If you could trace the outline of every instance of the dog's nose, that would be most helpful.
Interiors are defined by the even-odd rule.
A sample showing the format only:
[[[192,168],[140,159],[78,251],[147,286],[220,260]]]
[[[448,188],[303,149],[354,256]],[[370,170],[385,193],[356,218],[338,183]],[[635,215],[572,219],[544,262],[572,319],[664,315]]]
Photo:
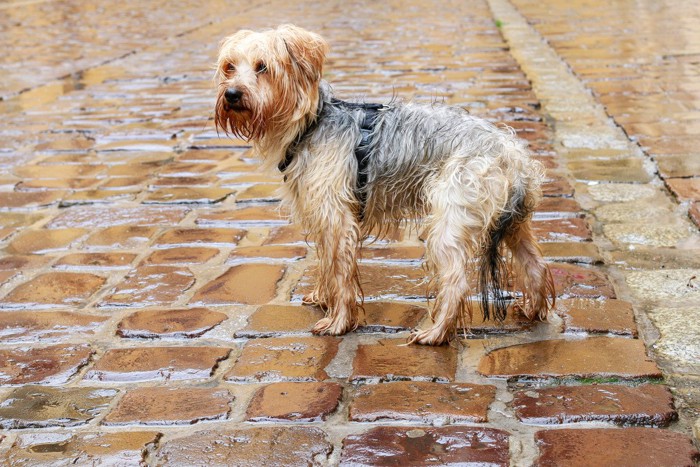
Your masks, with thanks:
[[[243,94],[239,89],[233,88],[227,88],[224,94],[224,96],[229,105],[233,105],[239,103]]]

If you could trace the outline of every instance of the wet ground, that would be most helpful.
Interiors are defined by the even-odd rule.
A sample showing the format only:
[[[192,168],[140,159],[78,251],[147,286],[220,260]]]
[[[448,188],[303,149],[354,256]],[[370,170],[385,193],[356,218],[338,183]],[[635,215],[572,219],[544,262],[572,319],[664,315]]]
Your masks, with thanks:
[[[97,3],[31,0],[0,3],[2,57],[0,155],[0,457],[9,465],[119,464],[182,465],[489,463],[496,465],[692,465],[698,461],[700,362],[700,255],[698,222],[698,35],[697,8],[682,2],[635,2],[634,7],[592,2],[542,4],[525,0],[477,2],[224,2],[143,2]],[[308,331],[322,313],[299,302],[315,259],[301,232],[278,210],[279,175],[259,173],[245,142],[221,138],[212,127],[212,65],[219,39],[239,29],[268,27],[289,21],[323,34],[332,45],[326,75],[341,97],[388,101],[394,96],[421,101],[441,100],[514,128],[549,170],[544,199],[535,217],[536,231],[557,283],[558,307],[550,323],[532,324],[515,315],[504,323],[475,323],[471,333],[453,345],[435,348],[403,345],[410,328],[427,325],[420,241],[408,231],[368,247],[361,267],[367,306],[365,321],[358,331],[342,337],[314,337]]]

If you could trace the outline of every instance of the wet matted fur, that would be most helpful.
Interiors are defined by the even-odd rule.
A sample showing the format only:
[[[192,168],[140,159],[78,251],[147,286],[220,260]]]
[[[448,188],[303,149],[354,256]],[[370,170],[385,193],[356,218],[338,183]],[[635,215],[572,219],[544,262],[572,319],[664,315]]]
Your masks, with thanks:
[[[468,327],[472,318],[469,297],[479,291],[484,318],[504,319],[508,303],[502,291],[513,274],[522,294],[517,304],[527,317],[545,319],[554,303],[554,284],[531,229],[531,216],[540,198],[544,170],[511,130],[500,128],[457,107],[394,102],[381,106],[372,115],[371,127],[367,130],[367,108],[335,100],[330,86],[320,78],[328,46],[319,35],[288,24],[275,29],[258,32],[243,30],[223,40],[217,64],[218,91],[215,120],[218,129],[250,140],[267,168],[285,171],[284,198],[295,220],[301,224],[315,244],[319,260],[316,286],[303,301],[323,306],[327,315],[314,326],[314,333],[340,335],[357,327],[362,293],[357,262],[363,239],[370,233],[385,232],[403,222],[422,219],[426,234],[426,260],[436,298],[431,310],[432,328],[412,332],[410,342],[441,345],[455,335],[458,327]],[[479,290],[470,290],[475,282]],[[357,155],[359,145],[363,155]]]

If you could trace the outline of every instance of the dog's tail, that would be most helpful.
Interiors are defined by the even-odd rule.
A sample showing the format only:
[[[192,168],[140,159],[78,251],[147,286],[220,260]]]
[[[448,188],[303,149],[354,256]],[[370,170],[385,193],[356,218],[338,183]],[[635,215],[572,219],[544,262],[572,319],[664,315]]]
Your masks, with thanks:
[[[501,322],[505,319],[510,297],[504,294],[504,290],[509,284],[511,267],[507,263],[504,253],[507,239],[518,231],[522,223],[527,222],[541,198],[540,186],[544,175],[541,165],[522,156],[526,154],[521,148],[513,148],[510,161],[520,176],[512,177],[515,182],[510,188],[508,199],[504,208],[496,217],[488,229],[482,242],[484,246],[479,258],[478,273],[478,285],[481,293],[480,298],[484,320],[495,319]]]

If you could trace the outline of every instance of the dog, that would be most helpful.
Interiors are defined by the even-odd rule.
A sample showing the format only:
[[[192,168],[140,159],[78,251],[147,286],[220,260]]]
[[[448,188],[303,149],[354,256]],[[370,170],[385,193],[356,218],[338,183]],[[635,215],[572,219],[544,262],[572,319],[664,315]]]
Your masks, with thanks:
[[[330,85],[321,78],[329,44],[319,35],[292,25],[262,31],[242,30],[222,40],[218,56],[215,78],[218,88],[214,119],[217,130],[250,141],[266,168],[279,170],[284,176],[283,201],[289,205],[294,220],[301,224],[317,248],[318,276],[314,290],[302,300],[323,307],[327,314],[312,328],[315,334],[341,335],[358,327],[363,298],[358,268],[361,243],[373,232],[383,232],[418,218],[424,220],[426,241],[426,263],[435,300],[431,310],[432,328],[411,331],[410,343],[437,345],[446,343],[471,323],[473,284],[478,287],[484,319],[504,320],[510,301],[504,291],[514,271],[521,294],[516,304],[529,319],[547,319],[555,299],[553,280],[531,229],[531,216],[541,197],[542,164],[530,158],[529,152],[512,130],[500,128],[457,107],[411,103],[368,104],[347,102],[334,98]]]

